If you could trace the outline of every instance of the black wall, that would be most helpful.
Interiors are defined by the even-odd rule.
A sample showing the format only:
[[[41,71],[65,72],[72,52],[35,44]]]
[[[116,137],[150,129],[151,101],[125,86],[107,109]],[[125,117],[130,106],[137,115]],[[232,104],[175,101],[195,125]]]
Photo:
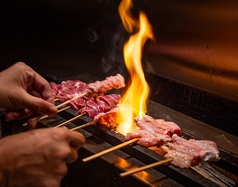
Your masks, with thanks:
[[[71,0],[59,1],[13,1],[0,1],[0,69],[3,69],[18,61],[23,61],[31,66],[42,75],[50,74],[59,76],[63,78],[83,73],[90,73],[102,78],[107,74],[114,73],[119,70],[113,65],[112,54],[118,52],[113,49],[115,34],[120,26],[120,21],[117,10],[119,1],[111,0],[95,0],[75,1]],[[122,59],[119,55],[118,60]]]

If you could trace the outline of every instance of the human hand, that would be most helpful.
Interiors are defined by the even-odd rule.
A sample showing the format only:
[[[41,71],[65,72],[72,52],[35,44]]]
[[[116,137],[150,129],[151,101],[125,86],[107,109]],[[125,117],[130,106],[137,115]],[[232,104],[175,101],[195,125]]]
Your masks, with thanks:
[[[61,180],[65,175],[67,171],[66,163],[74,162],[78,157],[78,153],[77,151],[85,142],[83,135],[78,132],[71,131],[64,127],[61,128],[52,128],[32,130],[22,133],[5,137],[0,140],[0,186],[35,187],[60,187]]]
[[[22,62],[18,62],[4,71],[0,72],[0,112],[4,112],[7,121],[25,118],[26,117],[33,113],[38,113],[43,114],[52,115],[56,114],[57,110],[54,104],[54,99],[52,93],[51,88],[48,82],[31,68]]]

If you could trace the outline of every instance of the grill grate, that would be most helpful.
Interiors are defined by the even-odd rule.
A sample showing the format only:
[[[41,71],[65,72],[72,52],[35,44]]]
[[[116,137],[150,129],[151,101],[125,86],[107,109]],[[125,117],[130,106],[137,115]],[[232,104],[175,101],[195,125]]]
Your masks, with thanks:
[[[166,79],[150,74],[147,74],[146,79],[150,83],[151,91],[151,99],[156,102],[173,109],[198,120],[213,126],[234,135],[234,136],[238,136],[238,132],[237,128],[238,122],[238,115],[234,112],[238,110],[238,103],[203,91],[175,82],[170,81]]]

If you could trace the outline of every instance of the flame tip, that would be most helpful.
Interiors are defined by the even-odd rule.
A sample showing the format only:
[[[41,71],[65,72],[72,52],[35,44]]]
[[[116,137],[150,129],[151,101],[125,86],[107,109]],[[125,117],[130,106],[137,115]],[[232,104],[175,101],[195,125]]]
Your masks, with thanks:
[[[117,130],[123,134],[130,132],[134,129],[136,129],[136,125],[134,119],[137,115],[140,119],[144,116],[147,110],[147,100],[149,96],[150,89],[148,84],[145,79],[144,73],[142,67],[141,59],[142,55],[142,50],[145,43],[148,39],[153,38],[152,28],[147,18],[145,13],[141,11],[139,15],[139,20],[135,19],[132,15],[130,11],[133,6],[132,0],[122,0],[119,6],[118,10],[120,14],[122,22],[125,28],[131,35],[129,39],[125,44],[123,50],[125,63],[128,70],[130,74],[130,83],[127,88],[121,99],[120,104],[123,104],[123,106],[130,106],[128,107],[120,108],[120,115],[123,119]]]

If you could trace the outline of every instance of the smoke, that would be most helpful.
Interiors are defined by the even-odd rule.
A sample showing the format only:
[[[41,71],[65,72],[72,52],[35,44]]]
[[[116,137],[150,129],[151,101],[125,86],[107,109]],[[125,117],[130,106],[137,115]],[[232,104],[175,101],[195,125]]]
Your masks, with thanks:
[[[117,25],[112,33],[112,30],[108,33],[105,45],[105,53],[102,58],[102,66],[103,72],[110,75],[110,74],[114,74],[119,73],[123,75],[124,76],[126,76],[126,72],[127,73],[124,61],[123,52],[123,48],[127,35],[127,34],[122,24],[117,24]]]
[[[89,42],[89,45],[92,49],[92,51],[100,55],[101,60],[100,65],[101,71],[106,75],[110,76],[119,73],[126,77],[128,73],[124,62],[123,49],[124,44],[127,38],[128,38],[128,34],[124,28],[122,24],[121,19],[118,12],[118,7],[120,3],[120,0],[97,0],[98,5],[100,8],[97,13],[92,20],[92,22],[84,28],[84,34],[86,34],[87,41]]]

